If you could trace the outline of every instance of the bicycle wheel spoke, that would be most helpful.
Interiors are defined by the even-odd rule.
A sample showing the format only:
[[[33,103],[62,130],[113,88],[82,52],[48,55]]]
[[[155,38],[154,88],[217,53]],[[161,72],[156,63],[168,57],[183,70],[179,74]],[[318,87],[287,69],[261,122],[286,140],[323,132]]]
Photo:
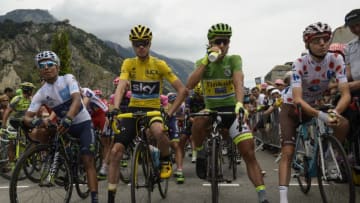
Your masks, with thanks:
[[[333,136],[327,136],[323,141],[324,161],[325,169],[322,169],[321,165],[320,156],[320,152],[318,159],[318,176],[319,186],[320,192],[324,202],[355,202],[355,191],[354,186],[352,181],[351,170],[348,162],[347,157],[343,148],[339,141]]]
[[[148,157],[145,153],[143,146],[143,145],[140,144],[136,146],[132,162],[132,167],[131,188],[131,199],[132,203],[141,202],[151,202],[151,193],[152,189],[151,189],[153,186],[149,184],[150,170],[148,163]]]
[[[39,145],[34,148],[25,152],[19,161],[14,170],[14,174],[11,180],[10,185],[10,201],[13,202],[57,202],[60,200],[67,202],[70,200],[72,192],[72,181],[69,167],[67,163],[61,155],[60,158],[59,171],[55,175],[55,184],[49,185],[43,185],[39,183],[46,178],[49,169],[45,167],[48,163],[47,158],[49,154],[49,146],[45,145]],[[32,163],[35,168],[41,168],[41,171],[33,170],[33,173],[30,174],[33,180],[29,179],[31,178],[22,180],[18,178],[19,175],[26,165],[28,167]],[[61,170],[62,167],[65,170]]]

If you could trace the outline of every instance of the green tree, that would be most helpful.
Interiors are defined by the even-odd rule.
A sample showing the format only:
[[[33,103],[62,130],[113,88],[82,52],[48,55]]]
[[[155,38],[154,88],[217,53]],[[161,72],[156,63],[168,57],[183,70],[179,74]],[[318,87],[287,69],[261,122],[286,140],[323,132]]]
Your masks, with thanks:
[[[71,56],[71,51],[69,47],[69,38],[68,34],[64,31],[63,30],[55,33],[53,38],[52,45],[52,50],[57,54],[60,59],[61,65],[60,73],[58,74],[63,75],[68,73],[72,73],[72,69],[70,68]]]

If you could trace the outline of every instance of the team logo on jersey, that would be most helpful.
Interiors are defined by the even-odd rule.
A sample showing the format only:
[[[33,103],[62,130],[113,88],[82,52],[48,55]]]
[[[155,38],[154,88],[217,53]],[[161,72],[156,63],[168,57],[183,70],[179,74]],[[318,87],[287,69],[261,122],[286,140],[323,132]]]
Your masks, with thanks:
[[[160,90],[160,83],[159,81],[153,82],[146,82],[132,81],[131,84],[131,88],[132,94],[137,95],[148,95],[159,94]]]
[[[231,72],[230,67],[225,67],[224,74],[226,77],[230,77],[231,76]]]

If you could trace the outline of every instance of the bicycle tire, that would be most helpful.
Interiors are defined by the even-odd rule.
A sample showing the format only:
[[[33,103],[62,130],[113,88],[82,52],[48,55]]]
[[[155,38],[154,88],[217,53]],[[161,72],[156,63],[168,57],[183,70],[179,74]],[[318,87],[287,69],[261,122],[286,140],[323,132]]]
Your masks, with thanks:
[[[297,165],[300,165],[300,168],[296,169],[298,171],[298,175],[296,178],[298,182],[300,188],[303,193],[306,194],[310,191],[311,185],[311,177],[309,173],[309,159],[306,155],[305,150],[306,152],[305,145],[305,141],[303,136],[299,135],[298,139],[297,148],[295,152],[295,161]]]
[[[77,170],[77,174],[75,174],[75,186],[77,193],[78,194],[80,198],[84,199],[88,197],[90,192],[90,190],[88,186],[87,175],[86,171],[83,164],[81,163],[80,162],[77,166],[73,166],[73,167],[77,167],[76,172]]]
[[[355,203],[355,191],[354,184],[352,180],[352,175],[350,166],[344,149],[339,141],[332,135],[327,136],[322,138],[322,144],[324,152],[325,174],[323,173],[321,161],[321,155],[319,150],[318,155],[318,172],[317,174],[321,196],[324,202],[344,202]],[[340,172],[336,169],[332,165],[331,163],[337,163],[339,167]],[[334,157],[331,152],[331,148],[334,151]],[[325,182],[325,178],[329,180]],[[337,173],[331,173],[335,171]],[[338,197],[341,196],[341,199]]]
[[[137,144],[134,150],[134,155],[132,159],[131,170],[131,201],[132,203],[141,202],[151,202],[152,183],[151,183],[150,179],[152,175],[150,169],[151,171],[149,164],[149,155],[146,150],[144,145],[142,143],[138,143],[140,144]],[[141,190],[141,189],[145,189],[146,190]]]
[[[119,177],[122,182],[126,184],[130,183],[131,175],[131,168],[129,165],[130,162],[131,164],[133,153],[133,148],[132,146],[128,146],[123,155],[123,159],[121,161],[120,166]]]
[[[217,141],[214,139],[213,138],[211,145],[211,161],[210,178],[212,197],[212,203],[218,203],[219,199],[219,195],[218,176],[218,169],[219,153],[220,153],[218,148],[217,145]]]
[[[232,174],[233,180],[236,180],[237,178],[237,158],[238,156],[237,151],[237,147],[234,142],[231,141],[230,150],[230,152],[228,156],[229,156],[229,169],[232,169]]]
[[[163,179],[160,178],[160,172],[159,170],[158,185],[158,190],[159,188],[160,196],[163,198],[161,199],[165,199],[167,195],[168,190],[168,186],[169,178]]]
[[[48,156],[52,157],[53,151],[52,153],[51,145],[44,145],[40,144],[28,150],[22,155],[17,164],[10,182],[9,194],[11,203],[24,202],[51,202],[55,199],[59,199],[59,197],[64,198],[64,202],[70,202],[73,187],[71,173],[68,161],[64,158],[64,154],[60,153],[59,158],[59,168],[63,168],[65,170],[63,171],[58,170],[55,176],[55,184],[51,186],[40,186],[38,182],[31,182],[24,180],[25,182],[18,179],[18,175],[23,169],[25,163],[33,157],[42,157],[43,159],[42,165],[45,166],[46,161]],[[49,170],[45,167],[44,166],[41,173],[40,176],[45,177]],[[26,188],[17,187],[26,184]],[[64,195],[60,195],[61,192]]]
[[[96,139],[95,144],[95,167],[97,172],[99,172],[101,168],[103,160],[103,149],[104,147],[101,142],[101,135],[97,133],[99,132],[94,130]]]

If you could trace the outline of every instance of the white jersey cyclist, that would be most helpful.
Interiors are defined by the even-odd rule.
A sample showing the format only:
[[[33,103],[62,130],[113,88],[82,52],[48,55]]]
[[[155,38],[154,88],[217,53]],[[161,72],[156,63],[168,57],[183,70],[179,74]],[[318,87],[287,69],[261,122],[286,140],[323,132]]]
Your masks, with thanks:
[[[303,56],[295,61],[292,66],[292,70],[291,87],[302,87],[303,99],[311,105],[315,104],[316,100],[322,99],[322,93],[326,90],[331,79],[335,78],[337,83],[346,83],[347,81],[345,70],[345,65],[341,55],[332,53],[327,53],[323,60],[319,63],[313,60],[310,55]],[[285,103],[293,104],[292,91],[288,89],[284,91],[283,98]]]
[[[57,81],[52,84],[46,83],[40,88],[34,96],[28,110],[32,112],[37,112],[41,106],[44,104],[53,110],[56,114],[58,118],[62,118],[66,116],[66,114],[69,110],[72,102],[71,94],[76,93],[80,93],[78,84],[73,75],[69,74],[65,74],[67,75],[57,77]],[[73,124],[81,123],[87,120],[90,120],[90,116],[85,108],[82,102],[82,106],[77,114],[73,119]]]
[[[107,112],[108,110],[108,108],[106,104],[97,96],[95,94],[91,89],[87,88],[81,88],[81,95],[89,98],[89,105],[88,109],[90,112],[95,111],[100,108],[103,112]]]

